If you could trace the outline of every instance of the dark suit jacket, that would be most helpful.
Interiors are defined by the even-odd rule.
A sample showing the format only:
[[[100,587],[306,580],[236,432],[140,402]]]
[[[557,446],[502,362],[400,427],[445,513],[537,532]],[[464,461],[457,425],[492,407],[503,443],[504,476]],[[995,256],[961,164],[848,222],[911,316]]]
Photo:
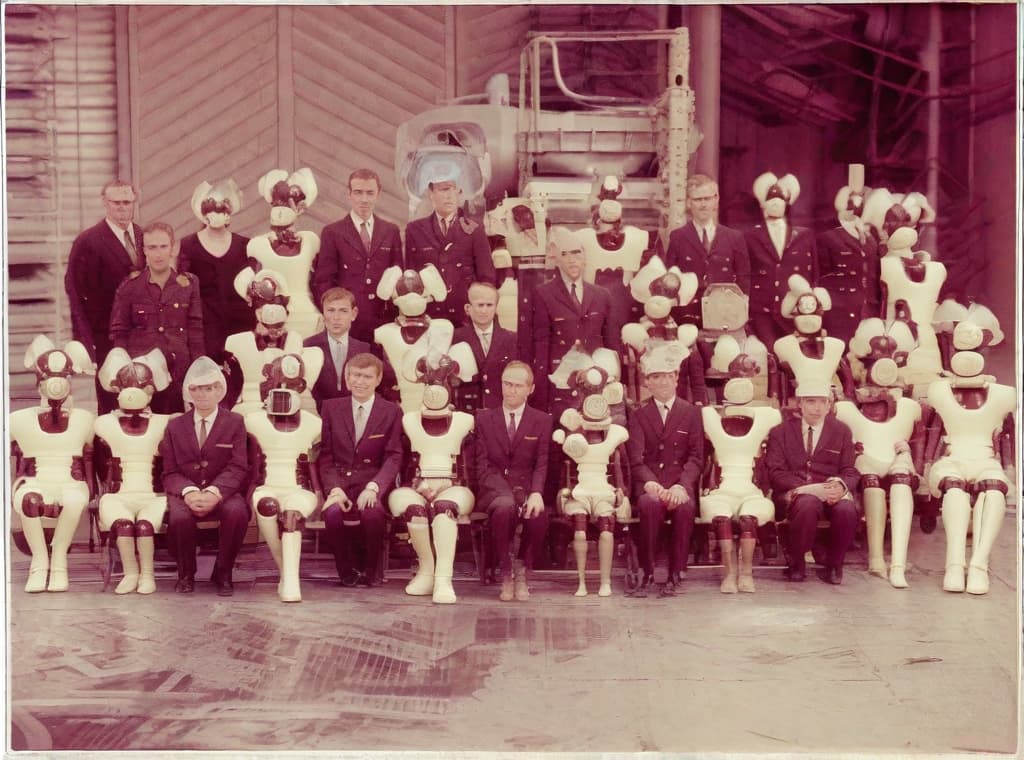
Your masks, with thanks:
[[[65,277],[65,287],[68,297],[73,337],[84,344],[99,365],[112,347],[108,334],[115,291],[132,270],[131,260],[122,242],[116,237],[105,219],[84,231],[75,239],[70,252]],[[139,265],[136,269],[145,267],[141,228],[133,223]]]
[[[852,494],[859,481],[859,475],[854,466],[855,453],[851,430],[843,423],[830,414],[825,419],[823,428],[812,456],[808,458],[805,445],[805,426],[799,416],[784,421],[770,431],[767,444],[766,461],[774,498],[777,504],[782,504],[786,493],[795,487],[809,483],[820,483],[831,477],[841,477]]]
[[[352,324],[351,332],[362,341],[372,342],[373,329],[386,320],[384,311],[390,302],[376,297],[376,287],[384,271],[391,266],[402,266],[402,246],[400,232],[397,226],[374,215],[369,254],[349,213],[343,218],[324,227],[321,234],[321,247],[314,266],[313,295],[318,308],[323,293],[331,287],[339,286],[347,288],[355,295],[359,316]]]
[[[745,237],[740,231],[717,224],[710,252],[706,252],[692,221],[670,233],[665,265],[669,267],[676,265],[684,272],[692,272],[697,275],[699,282],[697,293],[689,305],[683,308],[683,313],[699,320],[701,315],[701,298],[708,284],[736,282],[744,293],[750,294],[750,262]]]
[[[542,406],[547,402],[549,382],[546,377],[555,370],[567,352],[578,339],[589,352],[602,346],[621,353],[620,327],[611,316],[610,297],[605,289],[582,281],[583,289],[580,307],[575,304],[560,275],[556,273],[555,277],[534,290],[533,308],[526,335],[532,335],[531,354],[525,358],[534,366],[537,388],[534,402]]]
[[[769,314],[786,334],[792,330],[792,321],[783,318],[780,312],[782,299],[789,290],[788,279],[792,274],[799,274],[805,277],[812,286],[818,283],[817,257],[814,233],[805,228],[788,225],[787,241],[781,260],[777,254],[766,227],[759,225],[745,234],[751,267],[750,312],[752,316],[757,312]]]
[[[478,411],[475,418],[475,441],[474,454],[477,483],[477,507],[485,510],[498,495],[510,495],[515,487],[522,487],[527,495],[533,492],[543,493],[547,472],[549,443],[552,431],[552,420],[550,415],[528,406],[524,407],[522,420],[518,422],[514,440],[509,440],[503,409],[499,406]]]
[[[303,341],[303,347],[318,347],[323,351],[324,361],[321,371],[311,390],[311,394],[315,402],[318,414],[322,414],[322,404],[329,399],[351,396],[342,377],[341,388],[338,388],[338,378],[329,344],[326,329],[308,338]],[[353,337],[350,332],[348,342],[348,351],[342,366],[349,358],[358,354],[371,352],[370,345]]]
[[[483,226],[467,218],[459,212],[446,238],[442,238],[436,214],[432,212],[429,216],[411,221],[406,228],[405,259],[407,268],[419,270],[429,264],[435,264],[449,291],[444,302],[428,304],[427,314],[432,317],[449,319],[458,326],[463,320],[469,285],[475,280],[496,284],[496,273],[492,262],[490,246]]]
[[[325,496],[335,487],[339,487],[353,500],[371,480],[377,483],[382,503],[388,492],[393,488],[402,463],[401,424],[402,413],[399,407],[377,395],[375,399],[361,439],[358,443],[354,440],[355,426],[351,399],[347,397],[326,400],[323,406],[321,444],[317,465]]]
[[[477,375],[470,381],[459,386],[459,397],[475,399],[472,409],[488,408],[502,404],[501,375],[508,362],[519,358],[517,334],[500,327],[495,319],[492,331],[490,349],[485,357],[478,335],[472,324],[464,325],[455,330],[452,342],[457,343],[464,341],[468,343],[472,350],[479,370]]]
[[[701,414],[698,408],[677,397],[674,401],[664,425],[653,398],[648,400],[628,417],[629,438],[626,443],[634,489],[637,495],[643,493],[644,482],[655,481],[667,488],[677,484],[683,486],[692,499],[696,498],[698,480],[704,465],[704,438]]]
[[[862,319],[880,316],[880,262],[877,242],[869,235],[864,244],[840,226],[818,236],[817,245],[819,279],[818,284],[829,292],[833,307],[823,315],[823,322],[828,334],[848,342]]]
[[[169,498],[180,497],[182,489],[192,486],[202,489],[212,485],[218,487],[223,502],[246,487],[249,473],[246,431],[243,416],[221,407],[201,451],[195,433],[194,410],[171,419],[159,448],[163,463],[163,485]]]

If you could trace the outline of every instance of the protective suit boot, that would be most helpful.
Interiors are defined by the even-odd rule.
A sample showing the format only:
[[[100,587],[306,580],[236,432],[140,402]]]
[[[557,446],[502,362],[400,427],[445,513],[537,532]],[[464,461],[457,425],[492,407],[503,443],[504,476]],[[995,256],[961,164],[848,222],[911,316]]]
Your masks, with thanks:
[[[972,537],[972,555],[968,569],[966,589],[967,593],[979,595],[988,593],[990,587],[988,570],[990,553],[1003,522],[1005,513],[1005,497],[1000,491],[990,490],[979,495],[974,508],[974,523]]]
[[[49,555],[41,519],[37,517],[31,518],[21,516],[23,534],[31,552],[31,561],[25,591],[31,593],[38,593],[46,590],[49,567]]]
[[[582,531],[575,531],[572,544],[577,568],[578,578],[578,587],[573,596],[582,597],[588,595],[586,583],[587,545],[586,530]]]
[[[613,559],[614,539],[614,534],[610,531],[602,531],[599,536],[598,543],[598,548],[600,583],[598,593],[599,597],[606,597],[612,595],[611,582],[611,572]]]
[[[80,516],[80,510],[75,510],[70,506],[65,505],[58,518],[51,543],[50,571],[47,592],[64,592],[68,590],[69,586],[67,563],[67,556],[73,536],[78,524]]]
[[[719,538],[719,546],[723,568],[723,576],[720,586],[720,593],[732,594],[738,591],[737,575],[738,571],[737,562],[737,554],[734,539],[730,538],[726,539]]]
[[[961,592],[965,591],[966,537],[971,508],[969,496],[964,490],[957,488],[947,491],[943,499],[941,511],[944,531],[946,535],[946,568],[943,583],[943,589],[952,592]]]
[[[279,579],[277,590],[280,597],[282,587],[282,560],[281,537],[277,514],[268,516],[257,513],[257,524],[261,536],[267,545],[278,571]]]
[[[886,508],[885,493],[883,489],[871,486],[863,491],[863,502],[865,517],[868,548],[868,574],[884,578],[888,575],[884,556],[884,538],[886,522]]]
[[[301,596],[299,572],[302,536],[301,531],[296,530],[283,533],[280,538],[281,548],[281,578],[279,586],[279,597],[282,602],[302,602]]]
[[[890,516],[891,546],[891,559],[889,573],[889,582],[893,588],[905,588],[909,586],[905,577],[909,540],[911,530],[913,514],[913,495],[909,486],[904,484],[896,484],[891,487],[889,508]]]
[[[410,543],[415,551],[418,562],[418,570],[405,588],[405,593],[409,595],[424,596],[432,593],[434,583],[435,561],[430,539],[430,527],[424,522],[410,521],[407,526]]]
[[[438,604],[454,604],[457,600],[452,581],[458,527],[454,519],[446,514],[439,514],[434,517],[432,524],[433,539],[436,556],[434,573],[432,601]]]
[[[123,577],[115,589],[115,594],[121,595],[135,592],[138,586],[140,575],[139,564],[136,557],[135,540],[132,535],[118,536],[116,540],[116,546],[119,553],[123,569]]]
[[[753,557],[756,546],[757,537],[744,537],[739,540],[739,569],[737,587],[740,592],[749,593],[755,592],[755,587],[752,574],[753,564]]]
[[[154,571],[154,538],[150,536],[142,536],[135,539],[138,551],[140,572],[138,585],[136,592],[144,595],[153,594],[156,590]]]

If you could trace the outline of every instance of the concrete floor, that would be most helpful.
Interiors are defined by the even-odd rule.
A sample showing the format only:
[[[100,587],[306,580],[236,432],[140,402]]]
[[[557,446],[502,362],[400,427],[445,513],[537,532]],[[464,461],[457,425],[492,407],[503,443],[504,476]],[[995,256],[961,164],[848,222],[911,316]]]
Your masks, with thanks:
[[[835,758],[836,753],[1015,753],[1017,745],[1019,624],[1017,616],[1017,518],[1009,516],[993,558],[992,591],[984,598],[942,592],[943,532],[912,534],[909,590],[897,591],[867,573],[864,552],[854,552],[844,585],[786,584],[778,568],[756,569],[757,594],[722,596],[715,568],[693,568],[681,597],[627,599],[617,579],[614,597],[574,599],[571,576],[548,573],[534,582],[531,602],[500,604],[495,590],[468,579],[458,584],[459,604],[441,607],[405,595],[398,577],[379,590],[345,590],[326,581],[304,581],[302,605],[281,605],[263,548],[240,562],[234,599],[220,599],[206,582],[190,597],[172,594],[172,580],[160,580],[155,596],[99,594],[98,555],[75,553],[70,593],[29,595],[21,592],[28,561],[14,553],[9,598],[11,746],[21,750],[233,750],[251,757],[251,751],[328,750],[362,758],[368,751],[487,750],[535,755],[540,752],[803,753]]]

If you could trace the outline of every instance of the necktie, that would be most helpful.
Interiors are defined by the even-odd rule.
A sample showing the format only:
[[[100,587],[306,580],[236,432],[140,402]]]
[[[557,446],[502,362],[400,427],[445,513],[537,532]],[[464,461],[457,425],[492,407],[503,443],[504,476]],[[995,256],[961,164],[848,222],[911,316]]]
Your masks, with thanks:
[[[333,361],[336,372],[336,376],[337,390],[342,390],[343,368],[343,364],[346,352],[339,341],[330,340]]]
[[[202,449],[206,442],[208,433],[207,428],[207,421],[205,417],[200,419],[200,425],[198,439],[199,448]]]
[[[705,250],[705,252],[709,252],[711,246],[706,227],[702,227],[702,244]]]
[[[572,297],[577,306],[581,306],[581,300],[578,293],[577,286],[575,282],[571,283],[571,291]]]
[[[447,220],[441,217],[440,222],[440,226],[442,234],[442,237],[447,237],[448,233],[449,225]]]
[[[808,425],[807,429],[805,446],[808,458],[811,458],[813,451],[814,446],[813,441],[813,427]]]
[[[367,227],[367,221],[361,222],[360,235],[362,241],[365,249],[368,253],[370,251],[371,239]]]
[[[515,412],[510,412],[509,417],[508,429],[507,430],[510,441],[514,440],[515,435],[516,431],[515,416]]]
[[[133,267],[138,265],[138,256],[131,229],[125,231],[124,238],[125,246],[133,266]]]
[[[355,439],[357,443],[360,440],[364,432],[365,426],[365,409],[363,405],[360,404],[356,406],[355,417]]]
[[[662,423],[664,424],[666,422],[669,411],[669,408],[667,404],[660,404],[658,405]]]
[[[481,344],[483,352],[485,356],[489,353],[489,350],[491,342],[491,333],[488,331],[480,335]]]

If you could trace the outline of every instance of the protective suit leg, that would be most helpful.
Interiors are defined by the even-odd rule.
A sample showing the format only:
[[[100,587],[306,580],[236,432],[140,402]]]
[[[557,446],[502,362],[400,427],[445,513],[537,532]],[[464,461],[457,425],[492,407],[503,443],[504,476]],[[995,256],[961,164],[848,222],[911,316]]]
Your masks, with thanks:
[[[886,507],[885,492],[882,488],[870,487],[863,490],[863,502],[866,524],[868,550],[869,574],[885,578],[887,574],[886,564],[884,557],[884,539],[886,520]]]
[[[432,521],[433,541],[436,555],[433,584],[432,602],[440,604],[451,604],[457,601],[452,582],[454,560],[458,531],[458,526],[454,519],[448,514],[437,514]]]
[[[124,573],[123,577],[115,589],[115,594],[128,594],[136,591],[138,586],[140,569],[136,556],[135,538],[131,535],[117,536],[116,544],[121,560]]]
[[[418,570],[405,588],[405,593],[409,595],[424,596],[432,593],[434,582],[435,565],[433,552],[430,539],[430,526],[424,521],[414,519],[409,521],[407,525],[409,540],[416,554],[418,562]]]
[[[574,595],[578,597],[586,596],[588,592],[586,584],[587,542],[585,530],[578,530],[574,532],[573,543],[573,550],[577,568],[578,576],[578,587]]]
[[[58,519],[51,542],[50,574],[47,590],[51,592],[62,592],[67,591],[69,586],[67,564],[67,556],[69,548],[81,516],[81,508],[76,510],[66,503]]]
[[[300,530],[282,532],[280,539],[281,555],[280,572],[279,597],[282,602],[301,602],[301,595],[299,573],[301,550],[302,534]]]
[[[944,496],[941,509],[943,528],[946,535],[946,569],[943,584],[944,591],[961,592],[965,590],[966,536],[971,509],[969,494],[961,488],[951,488]]]
[[[914,509],[913,496],[910,486],[903,484],[893,484],[890,489],[889,507],[890,515],[891,543],[891,560],[889,574],[890,584],[895,588],[905,588],[909,585],[905,578],[905,572],[910,534]]]
[[[738,553],[739,563],[739,567],[737,588],[740,592],[753,593],[755,589],[752,573],[753,563],[753,557],[757,541],[756,537],[741,537],[739,543],[739,549]]]
[[[972,553],[967,577],[966,592],[973,594],[986,594],[989,590],[989,575],[988,570],[990,553],[1004,520],[1005,510],[1005,497],[999,490],[988,490],[979,495],[974,508],[974,522],[972,540]]]
[[[151,534],[136,537],[136,543],[138,551],[140,572],[138,586],[136,590],[139,594],[149,594],[154,593],[156,589],[154,571],[154,538]]]
[[[600,580],[598,595],[602,597],[610,596],[612,592],[611,587],[611,573],[613,558],[613,549],[614,535],[610,530],[600,531],[598,542],[598,549]]]
[[[42,524],[41,517],[22,517],[21,521],[23,533],[31,552],[31,560],[28,577],[25,587],[25,591],[31,593],[38,593],[46,590],[47,578],[49,567],[49,556]]]

